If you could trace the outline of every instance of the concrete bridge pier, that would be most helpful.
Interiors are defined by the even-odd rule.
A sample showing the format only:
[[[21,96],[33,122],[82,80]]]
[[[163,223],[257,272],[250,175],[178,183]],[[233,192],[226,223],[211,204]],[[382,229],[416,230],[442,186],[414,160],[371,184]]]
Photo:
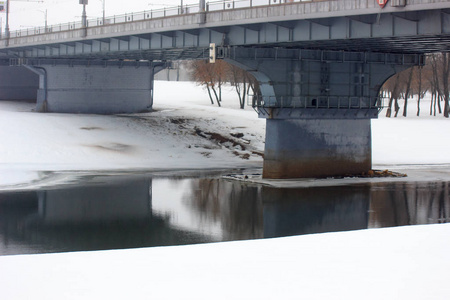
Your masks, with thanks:
[[[42,62],[26,65],[28,69],[39,75],[39,88],[37,92],[37,110],[43,112],[78,113],[106,114],[125,113],[133,113],[151,110],[153,103],[153,80],[155,74],[166,67],[166,63],[162,63],[130,61],[99,61],[67,62],[55,61],[53,62]]]
[[[9,100],[32,101],[36,101],[36,92],[39,86],[39,79],[37,75],[23,67],[12,68],[8,66],[0,66],[0,100]]]
[[[351,174],[359,174],[371,170],[371,132],[370,119],[266,119],[266,136],[265,153],[263,169],[263,177],[276,179],[285,178],[325,177],[329,176]]]
[[[382,85],[390,76],[409,67],[422,63],[422,57],[417,55],[406,55],[334,51],[278,49],[248,49],[235,48],[224,50],[224,55],[228,61],[245,69],[252,73],[260,84],[260,93],[254,96],[253,104],[262,118],[266,118],[266,138],[263,177],[276,179],[291,178],[325,177],[352,174],[359,174],[371,170],[371,119],[377,117],[382,104],[379,92]]]

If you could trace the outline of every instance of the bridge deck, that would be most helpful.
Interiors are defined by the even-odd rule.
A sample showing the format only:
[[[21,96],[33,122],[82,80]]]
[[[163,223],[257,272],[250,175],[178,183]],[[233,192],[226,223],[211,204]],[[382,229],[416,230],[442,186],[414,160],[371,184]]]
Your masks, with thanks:
[[[180,59],[202,57],[211,42],[226,46],[256,46],[300,48],[399,53],[421,53],[450,50],[450,2],[446,0],[409,0],[405,7],[395,7],[388,5],[382,10],[375,0],[317,0],[282,3],[270,0],[266,3],[255,0],[211,2],[203,13],[191,6],[171,14],[169,9],[163,16],[150,12],[144,12],[112,18],[91,20],[86,28],[80,28],[79,23],[52,26],[43,31],[39,28],[32,30],[11,32],[9,40],[4,35],[0,42],[0,58],[21,57],[87,58]]]

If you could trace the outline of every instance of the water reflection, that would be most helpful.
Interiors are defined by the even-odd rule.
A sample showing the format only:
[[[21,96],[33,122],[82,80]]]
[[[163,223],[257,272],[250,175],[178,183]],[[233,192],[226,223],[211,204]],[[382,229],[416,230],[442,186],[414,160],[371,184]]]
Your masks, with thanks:
[[[262,198],[264,202],[264,237],[277,237],[287,235],[291,235],[352,230],[367,228],[368,220],[368,211],[371,195],[369,186],[358,186],[354,187],[330,187],[298,189],[283,189],[263,188]]]
[[[233,240],[259,238],[263,238],[263,207],[261,199],[261,190],[258,186],[253,186],[243,183],[218,179],[200,179],[191,182],[191,190],[186,192],[183,199],[192,214],[195,214],[197,219],[205,221],[202,222],[219,224],[221,233],[222,240]]]
[[[450,222],[449,182],[428,182],[424,183],[390,183],[378,186],[374,186],[371,191],[371,195],[372,199],[369,212],[369,227],[383,227],[424,224],[443,223]]]
[[[124,182],[109,182],[92,186],[83,186],[29,193],[0,194],[0,254],[17,254],[74,251],[129,248],[168,245],[188,244],[213,241],[209,236],[202,236],[192,232],[185,232],[170,225],[168,221],[162,216],[154,215],[152,211],[152,182],[150,178],[128,180]]]
[[[241,182],[217,178],[153,178],[146,176],[129,178],[103,177],[98,183],[43,191],[0,194],[0,255],[11,254],[128,248],[186,244],[219,241],[283,236],[393,226],[450,222],[449,182],[415,183],[401,183],[293,189],[281,189],[246,184]]]

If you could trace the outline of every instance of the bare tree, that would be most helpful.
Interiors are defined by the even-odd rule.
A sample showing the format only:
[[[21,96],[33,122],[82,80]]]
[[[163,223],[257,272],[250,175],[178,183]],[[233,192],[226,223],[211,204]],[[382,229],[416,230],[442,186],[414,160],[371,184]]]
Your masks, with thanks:
[[[417,93],[417,111],[416,115],[420,117],[420,104],[421,100],[425,95],[428,90],[429,90],[430,86],[424,79],[425,76],[425,78],[431,75],[431,71],[429,67],[430,66],[417,66],[419,67],[414,67],[416,70],[412,79],[412,83],[413,91],[414,89]]]
[[[392,104],[395,98],[395,100],[396,106],[399,106],[398,105],[397,100],[399,96],[400,84],[399,86],[400,78],[400,74],[396,74],[390,78],[385,84],[387,92],[388,91],[389,91],[390,97],[388,107],[386,114],[386,117],[391,117],[392,113]],[[396,108],[397,113],[398,111],[397,107]]]
[[[450,107],[449,106],[449,85],[450,65],[450,55],[449,53],[446,53],[442,54],[442,62],[443,60],[442,67],[442,73],[443,89],[444,109],[444,117],[449,118]]]
[[[406,88],[404,97],[404,101],[403,116],[406,117],[407,115],[407,111],[408,99],[410,95],[411,86],[414,70],[413,66],[409,71],[408,78],[406,85]]]
[[[450,71],[450,54],[437,53],[428,55],[425,66],[415,67],[399,73],[393,76],[382,86],[382,94],[388,94],[390,98],[386,116],[391,117],[394,105],[395,117],[399,114],[400,106],[398,100],[404,98],[403,116],[407,116],[408,99],[417,94],[417,116],[420,116],[420,103],[426,92],[431,91],[430,115],[435,115],[443,113],[444,117],[449,117],[450,113],[450,93],[449,89]],[[445,107],[440,106],[442,101]]]
[[[441,53],[439,54],[433,54],[429,56],[430,58],[429,60],[432,68],[433,76],[432,75],[433,94],[432,101],[430,109],[430,114],[432,113],[432,109],[434,109],[434,115],[436,115],[436,104],[440,113],[438,114],[443,113],[444,117],[448,118],[450,113],[449,98],[449,88],[450,66],[450,53]],[[444,102],[444,109],[442,109],[440,101]]]
[[[214,104],[214,98],[218,106],[221,106],[222,96],[222,86],[226,80],[226,67],[225,63],[221,60],[217,60],[215,64],[211,64],[205,60],[196,60],[191,62],[189,69],[192,79],[198,83],[198,84],[206,87],[211,103]]]
[[[258,95],[259,87],[257,80],[248,72],[222,60],[216,60],[216,63],[211,64],[206,61],[192,61],[188,67],[188,70],[191,74],[192,79],[206,88],[212,104],[215,102],[220,106],[222,99],[222,88],[223,84],[228,83],[234,87],[239,99],[239,105],[241,109],[244,109],[247,97],[251,92]]]
[[[228,69],[228,77],[230,84],[234,87],[239,99],[240,108],[243,109],[245,105],[246,96],[247,92],[247,86],[248,84],[246,76],[246,71],[245,71],[240,68],[233,65],[229,64]]]
[[[209,81],[205,67],[206,61],[194,60],[188,65],[188,69],[191,75],[191,79],[195,81],[198,85],[205,86],[208,92],[209,97],[212,105],[213,103],[214,105],[214,101],[212,97],[211,92],[209,85]]]
[[[440,114],[441,113],[440,98],[441,93],[439,76],[438,73],[439,63],[439,59],[438,54],[433,54],[429,57],[431,57],[431,66],[433,74],[431,78],[433,87],[432,91],[433,91],[431,104],[430,111],[430,115],[432,114],[431,110],[433,106],[434,108],[434,116],[436,116],[436,104],[438,105],[439,113]]]
[[[248,72],[242,69],[231,64],[228,64],[228,72],[229,76],[228,79],[231,85],[234,86],[239,99],[240,107],[243,110],[245,106],[246,98],[250,93],[250,90],[254,94],[258,85],[256,79]]]
[[[209,68],[210,72],[209,74],[212,79],[211,81],[212,83],[211,87],[216,97],[217,102],[219,105],[222,100],[222,88],[223,84],[227,82],[227,71],[228,65],[225,61],[221,60],[215,60],[217,61],[213,64],[208,64],[212,67]]]

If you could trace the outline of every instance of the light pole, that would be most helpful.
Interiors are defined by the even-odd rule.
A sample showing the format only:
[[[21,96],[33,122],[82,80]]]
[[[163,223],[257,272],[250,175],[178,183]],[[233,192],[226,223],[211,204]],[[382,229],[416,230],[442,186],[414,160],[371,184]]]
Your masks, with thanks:
[[[85,28],[87,27],[87,22],[86,7],[87,3],[88,5],[88,0],[79,0],[79,4],[82,4],[83,5],[82,18],[82,27]]]
[[[203,24],[206,23],[206,10],[205,12],[206,5],[206,1],[204,0],[199,0],[199,13],[200,17],[199,24]]]
[[[9,43],[10,34],[9,21],[10,4],[10,0],[6,0],[6,13],[5,32],[6,44],[8,47]],[[41,3],[44,1],[42,0],[16,0],[14,1],[32,2],[37,2]],[[85,0],[86,2],[88,1],[86,0]],[[81,1],[83,0],[79,0]]]
[[[83,5],[82,18],[82,26],[83,34],[82,32],[83,37],[86,37],[87,35],[87,24],[86,7],[87,3],[88,5],[88,0],[79,0],[79,4],[81,4]]]
[[[6,5],[6,15],[5,32],[5,38],[7,39],[6,43],[9,44],[10,31],[9,30],[9,6],[10,0],[7,0]]]
[[[44,13],[45,20],[45,24],[44,29],[45,27],[45,32],[47,32],[48,24],[47,20],[48,20],[47,16],[48,14],[47,8],[45,11],[41,10],[37,10],[40,12]]]
[[[102,0],[102,24],[105,25],[105,1],[107,0]]]

